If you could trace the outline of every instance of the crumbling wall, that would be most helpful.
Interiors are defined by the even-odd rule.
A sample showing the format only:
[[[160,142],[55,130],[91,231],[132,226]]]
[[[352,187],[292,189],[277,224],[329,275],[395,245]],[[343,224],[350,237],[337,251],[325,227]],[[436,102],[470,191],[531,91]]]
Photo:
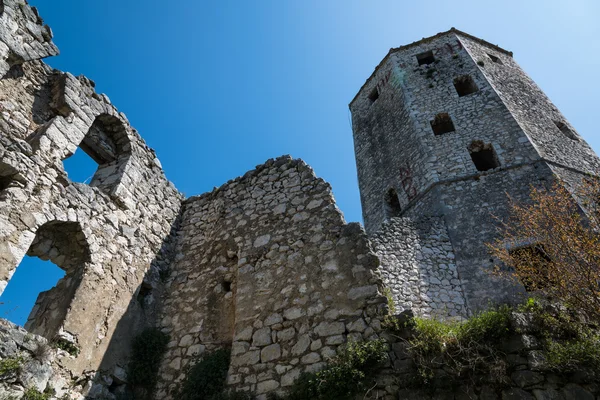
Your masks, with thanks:
[[[314,371],[323,366],[339,345],[349,340],[362,340],[375,337],[380,325],[379,319],[386,307],[386,298],[381,295],[381,282],[377,272],[378,262],[360,225],[346,224],[334,201],[329,184],[314,176],[313,170],[300,160],[283,157],[273,160],[205,195],[188,199],[185,204],[180,239],[167,287],[161,327],[170,334],[171,342],[161,369],[162,382],[156,397],[163,399],[184,380],[186,367],[205,352],[228,345],[232,349],[228,385],[260,395],[273,391],[284,390],[304,371]]]
[[[29,329],[51,340],[68,340],[81,350],[76,357],[66,356],[61,362],[76,375],[85,370],[109,369],[126,359],[131,336],[151,321],[152,315],[143,308],[152,298],[152,286],[158,282],[158,269],[166,267],[165,250],[169,243],[172,228],[180,209],[182,196],[165,177],[155,153],[148,148],[123,114],[118,112],[106,96],[95,93],[93,81],[52,70],[38,59],[56,53],[48,32],[34,10],[21,1],[5,1],[0,24],[0,60],[8,60],[8,67],[0,81],[0,292],[4,289],[25,254],[51,260],[66,271],[66,275],[54,288],[40,296],[27,324]],[[90,185],[71,182],[62,162],[79,148],[92,156],[100,166]],[[135,300],[145,278],[144,302]],[[112,337],[118,327],[121,333]]]

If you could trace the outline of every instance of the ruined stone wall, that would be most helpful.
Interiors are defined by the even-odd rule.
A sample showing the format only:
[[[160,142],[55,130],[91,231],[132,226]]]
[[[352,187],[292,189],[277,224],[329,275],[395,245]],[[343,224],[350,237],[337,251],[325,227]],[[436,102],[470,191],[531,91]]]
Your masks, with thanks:
[[[284,157],[273,160],[205,195],[190,198],[185,202],[180,239],[167,287],[161,327],[170,334],[171,342],[162,367],[162,383],[156,397],[162,399],[185,378],[185,367],[199,355],[219,347],[232,346],[228,385],[260,395],[287,388],[303,371],[316,371],[346,341],[373,338],[379,328],[379,319],[386,307],[386,298],[381,295],[381,282],[377,273],[378,259],[370,249],[366,235],[358,224],[346,224],[333,199],[330,186],[314,176],[313,170],[301,161]]]
[[[397,306],[397,312],[410,310],[424,317],[459,317],[467,315],[464,296],[455,261],[454,251],[443,218],[432,217],[416,223],[411,218],[393,218],[383,224],[382,229],[370,237],[373,245],[381,261],[381,271],[385,285],[389,288]]]
[[[49,29],[43,26],[36,12],[22,1],[4,1],[0,24],[0,58],[10,64],[0,81],[0,291],[4,289],[25,254],[49,260],[67,272],[54,289],[41,294],[27,324],[28,330],[52,340],[73,342],[81,350],[77,357],[65,357],[62,363],[76,375],[85,370],[109,369],[126,358],[131,335],[151,322],[152,285],[156,284],[159,269],[166,267],[165,253],[168,249],[172,227],[179,212],[182,196],[165,177],[155,153],[148,148],[123,114],[118,112],[105,95],[95,94],[93,81],[52,70],[37,59],[57,53],[49,38]],[[61,162],[79,148],[90,155],[100,165],[90,184],[71,182]],[[136,299],[145,278],[144,298]]]

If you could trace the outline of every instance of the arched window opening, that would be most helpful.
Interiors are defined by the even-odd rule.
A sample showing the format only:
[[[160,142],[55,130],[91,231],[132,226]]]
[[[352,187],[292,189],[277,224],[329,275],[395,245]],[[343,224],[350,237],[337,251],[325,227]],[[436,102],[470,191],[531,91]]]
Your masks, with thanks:
[[[63,164],[70,178],[74,177],[76,181],[89,183],[90,186],[94,186],[109,192],[118,184],[123,173],[125,165],[131,153],[131,147],[125,127],[119,118],[105,114],[97,117],[79,146],[80,150],[69,156],[67,160],[79,155],[72,161],[68,161]],[[89,172],[93,161],[97,168],[91,176]],[[90,158],[86,159],[85,154]]]
[[[397,192],[394,188],[390,188],[386,193],[384,197],[386,216],[387,218],[391,218],[395,217],[399,215],[401,211],[401,207]]]
[[[88,184],[90,184],[99,166],[99,164],[94,160],[84,151],[78,148],[73,155],[63,161],[64,168],[68,175],[69,179],[73,182]]]
[[[50,261],[44,261],[36,257],[26,256],[15,271],[4,291],[0,297],[0,317],[7,319],[20,326],[25,326],[30,315],[34,314],[32,311],[38,299],[42,299],[45,293],[57,284],[60,279],[64,277],[65,272]]]
[[[56,285],[50,289],[40,293],[24,325],[28,331],[45,337],[51,340],[55,338],[63,324],[75,293],[80,283],[90,258],[87,242],[79,224],[75,222],[63,222],[55,221],[46,223],[39,228],[24,260],[18,268],[14,276],[20,279],[15,282],[11,279],[7,287],[15,286],[17,289],[30,284],[18,276],[25,276],[25,280],[29,280],[31,276],[44,276],[45,272],[31,272],[31,267],[37,270],[50,264],[39,261],[49,261],[62,271],[62,278],[60,271],[49,269],[47,281],[41,283],[47,287],[53,283],[52,279],[57,280]],[[10,311],[15,304],[12,300],[7,305]],[[19,317],[17,323],[23,323],[23,317]],[[27,307],[23,302],[23,313]],[[21,270],[24,266],[25,274]],[[6,296],[11,296],[10,291]],[[40,260],[31,259],[35,257]]]

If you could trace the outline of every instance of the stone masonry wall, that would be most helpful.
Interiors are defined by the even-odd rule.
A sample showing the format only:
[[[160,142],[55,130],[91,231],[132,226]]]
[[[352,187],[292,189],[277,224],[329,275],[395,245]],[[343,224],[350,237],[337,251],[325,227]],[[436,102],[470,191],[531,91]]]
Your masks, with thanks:
[[[410,218],[392,218],[382,226],[382,229],[370,237],[375,250],[381,261],[381,271],[385,285],[390,289],[398,312],[410,310],[424,317],[466,317],[467,313],[464,296],[456,265],[454,252],[447,231],[444,220],[440,218],[432,217],[417,224]]]
[[[284,390],[304,371],[314,371],[336,352],[337,347],[349,340],[362,340],[375,337],[380,325],[379,319],[387,307],[377,272],[378,260],[370,248],[366,235],[358,224],[346,224],[334,201],[329,184],[314,176],[313,170],[301,161],[283,157],[266,163],[208,194],[186,200],[176,258],[167,287],[161,327],[170,334],[171,342],[161,370],[162,381],[156,398],[169,398],[168,391],[175,389],[185,376],[185,367],[198,356],[219,347],[232,346],[228,385],[237,389],[253,392],[263,398],[265,393]]]
[[[0,58],[9,64],[0,81],[0,292],[4,289],[25,254],[49,260],[67,272],[54,289],[41,294],[27,324],[28,330],[52,340],[65,340],[73,343],[81,350],[77,357],[64,357],[60,362],[76,376],[87,370],[110,369],[116,364],[125,362],[131,336],[151,322],[152,287],[158,282],[158,271],[167,265],[166,253],[170,242],[170,235],[181,205],[182,196],[165,177],[155,153],[148,148],[123,114],[118,112],[105,95],[95,94],[93,81],[52,70],[38,59],[57,53],[49,38],[49,29],[43,26],[36,12],[23,1],[3,1],[0,17]],[[61,162],[79,149],[86,152],[100,165],[90,185],[70,181]],[[142,282],[145,287],[143,301],[136,301]]]

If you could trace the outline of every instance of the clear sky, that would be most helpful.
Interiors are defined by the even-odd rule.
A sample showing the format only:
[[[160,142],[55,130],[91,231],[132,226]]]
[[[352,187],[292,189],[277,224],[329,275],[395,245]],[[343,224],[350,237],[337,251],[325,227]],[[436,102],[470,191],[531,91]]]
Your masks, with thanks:
[[[600,3],[596,0],[413,1],[369,0],[253,0],[182,0],[176,3],[154,0],[30,0],[53,30],[62,55],[46,60],[51,66],[77,75],[84,74],[96,82],[97,91],[106,93],[158,155],[169,179],[187,196],[206,192],[272,157],[287,154],[306,160],[319,175],[331,183],[339,206],[348,221],[361,221],[348,103],[389,49],[456,27],[514,52],[514,57],[551,98],[575,128],[597,151],[600,147],[594,116],[598,113],[600,86],[597,74],[600,69]],[[50,268],[27,263],[9,285],[0,314],[22,323],[39,291],[52,287],[58,276]],[[82,171],[81,181],[92,174]],[[31,274],[40,282],[33,284]],[[70,164],[80,165],[75,158]]]

